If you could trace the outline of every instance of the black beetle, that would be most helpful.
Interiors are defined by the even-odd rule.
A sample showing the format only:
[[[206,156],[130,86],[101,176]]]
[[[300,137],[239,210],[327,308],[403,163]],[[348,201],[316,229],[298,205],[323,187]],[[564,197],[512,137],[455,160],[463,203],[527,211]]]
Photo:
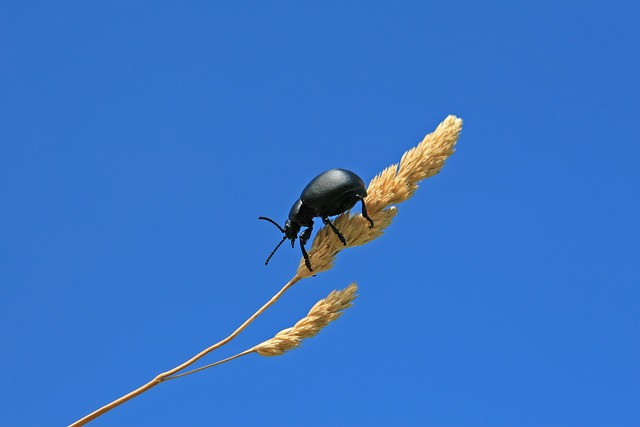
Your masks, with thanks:
[[[362,208],[362,216],[369,221],[371,229],[374,224],[372,220],[367,214],[364,199],[367,195],[366,187],[362,179],[356,173],[343,169],[331,169],[316,176],[303,190],[300,197],[293,205],[283,228],[272,219],[265,217],[258,217],[274,224],[285,235],[268,257],[265,263],[266,266],[276,251],[286,239],[290,239],[293,248],[301,227],[307,227],[300,235],[300,246],[307,268],[312,271],[309,257],[305,249],[305,245],[311,235],[313,227],[313,221],[314,217],[320,217],[325,225],[329,226],[346,247],[347,243],[343,235],[328,218],[342,213],[350,209],[360,200]]]

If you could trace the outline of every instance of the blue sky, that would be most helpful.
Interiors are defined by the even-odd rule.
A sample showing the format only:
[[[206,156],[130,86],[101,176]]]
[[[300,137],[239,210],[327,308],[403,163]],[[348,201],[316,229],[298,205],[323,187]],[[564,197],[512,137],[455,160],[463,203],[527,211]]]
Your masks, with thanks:
[[[322,170],[338,167],[354,170],[367,182],[452,113],[465,120],[457,151],[439,175],[424,182],[414,198],[398,206],[399,214],[380,240],[340,253],[335,268],[298,284],[234,342],[204,360],[209,363],[251,347],[301,318],[318,299],[357,280],[361,295],[344,316],[295,351],[274,359],[251,355],[193,376],[163,384],[94,421],[95,426],[635,426],[640,425],[639,259],[638,130],[640,107],[639,6],[632,1],[531,2],[133,2],[2,2],[0,9],[0,321],[3,408],[0,425],[66,425],[140,385],[228,334],[293,276],[301,253],[284,245],[265,268],[264,260],[281,236],[273,226],[257,219],[261,214],[282,222],[307,182]]]

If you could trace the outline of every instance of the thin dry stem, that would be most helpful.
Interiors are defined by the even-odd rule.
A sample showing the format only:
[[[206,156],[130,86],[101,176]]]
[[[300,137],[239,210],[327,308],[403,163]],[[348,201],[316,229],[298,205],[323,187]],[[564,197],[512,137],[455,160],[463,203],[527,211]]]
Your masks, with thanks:
[[[166,381],[176,379],[182,377],[213,367],[230,361],[254,352],[256,351],[252,348],[244,351],[235,355],[228,357],[219,361],[202,366],[202,367],[185,372],[164,378],[163,381]]]
[[[340,317],[345,309],[351,306],[353,301],[357,296],[357,286],[354,281],[345,289],[338,291],[334,290],[326,298],[319,301],[314,305],[307,315],[292,327],[281,331],[274,337],[250,349],[216,362],[185,372],[164,378],[163,381],[171,380],[189,375],[230,361],[252,353],[257,353],[263,356],[274,356],[281,355],[288,351],[300,346],[302,340],[316,335],[331,322]]]
[[[437,174],[443,166],[447,158],[452,155],[462,128],[462,120],[450,114],[433,132],[429,134],[416,146],[404,153],[399,164],[393,164],[372,179],[367,190],[366,204],[368,213],[376,225],[369,229],[367,220],[359,214],[353,215],[350,211],[340,215],[334,221],[334,225],[344,234],[349,247],[361,245],[381,236],[385,228],[390,224],[397,212],[393,205],[406,200],[412,196],[417,188],[419,181]],[[307,270],[304,260],[301,259],[296,275],[306,278],[331,268],[338,252],[345,248],[328,227],[324,227],[317,233],[308,256],[314,271]]]
[[[217,343],[210,346],[194,356],[190,359],[174,368],[158,375],[153,379],[139,388],[132,391],[91,413],[71,424],[69,427],[78,427],[84,425],[89,422],[131,399],[141,394],[163,382],[168,378],[191,365],[212,351],[231,341],[233,339],[269,307],[275,303],[287,290],[300,280],[300,277],[296,275],[277,293],[230,335],[226,338]]]

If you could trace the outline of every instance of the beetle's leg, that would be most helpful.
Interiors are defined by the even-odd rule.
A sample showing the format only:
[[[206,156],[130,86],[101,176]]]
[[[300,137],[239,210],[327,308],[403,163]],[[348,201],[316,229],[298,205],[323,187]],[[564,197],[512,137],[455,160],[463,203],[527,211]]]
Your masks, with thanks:
[[[334,232],[338,237],[343,244],[344,246],[348,245],[344,236],[334,225],[327,217],[323,217],[322,220],[324,224],[329,226]]]
[[[313,270],[311,267],[309,256],[304,246],[305,245],[300,245],[304,260],[305,260],[305,264],[309,271],[312,272]]]
[[[300,242],[300,246],[305,262],[305,264],[309,271],[313,271],[311,267],[310,259],[306,250],[305,247],[306,242],[308,241],[311,235],[312,231],[312,226],[310,226],[301,233],[299,238]]]
[[[356,196],[361,202],[361,206],[362,216],[369,221],[370,224],[369,229],[373,228],[374,224],[373,220],[368,216],[366,206],[364,199],[365,198],[360,195],[356,195]]]
[[[303,247],[309,239],[311,235],[313,227],[314,226],[311,226],[307,228],[300,234],[300,242]]]

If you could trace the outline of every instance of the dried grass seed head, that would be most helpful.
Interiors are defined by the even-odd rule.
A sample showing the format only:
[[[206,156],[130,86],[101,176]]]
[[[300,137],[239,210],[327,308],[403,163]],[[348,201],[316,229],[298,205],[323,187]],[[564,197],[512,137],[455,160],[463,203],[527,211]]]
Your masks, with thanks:
[[[305,317],[299,321],[292,327],[282,330],[272,338],[254,347],[254,351],[263,356],[274,356],[281,355],[288,351],[300,346],[303,339],[312,337],[316,335],[327,325],[341,316],[344,310],[352,305],[353,301],[357,296],[357,286],[355,282],[342,290],[334,290],[325,298],[316,303]]]
[[[376,225],[372,229],[368,229],[368,223],[360,214],[354,215],[349,212],[342,213],[334,220],[334,224],[343,234],[347,242],[347,247],[362,245],[381,236],[384,230],[391,222],[397,213],[397,209],[393,205],[406,200],[414,194],[420,181],[436,174],[442,169],[447,158],[452,155],[462,128],[462,119],[450,115],[431,133],[427,135],[420,143],[403,154],[399,164],[390,165],[371,180],[367,189],[366,203],[368,214]],[[296,275],[302,278],[308,277],[331,268],[338,252],[345,248],[328,227],[323,227],[316,235],[309,253],[310,261],[314,268],[314,272],[308,272],[303,259],[300,263]]]

